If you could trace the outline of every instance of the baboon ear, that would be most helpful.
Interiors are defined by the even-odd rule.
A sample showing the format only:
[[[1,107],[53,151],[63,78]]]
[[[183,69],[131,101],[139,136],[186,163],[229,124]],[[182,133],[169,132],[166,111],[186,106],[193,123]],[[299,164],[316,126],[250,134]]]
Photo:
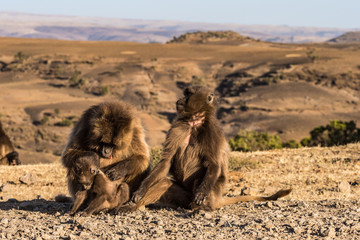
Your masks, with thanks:
[[[184,96],[188,98],[190,96],[195,93],[195,91],[193,87],[188,87],[186,88],[185,88],[183,92]]]
[[[209,94],[207,97],[207,103],[209,104],[213,103],[214,99],[214,95],[213,94]]]

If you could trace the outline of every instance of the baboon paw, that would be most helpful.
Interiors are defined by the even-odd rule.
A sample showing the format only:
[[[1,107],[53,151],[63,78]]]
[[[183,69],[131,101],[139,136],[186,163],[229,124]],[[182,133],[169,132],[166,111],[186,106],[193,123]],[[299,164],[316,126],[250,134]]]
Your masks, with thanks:
[[[197,192],[195,196],[194,201],[197,205],[201,205],[205,202],[207,198],[207,194],[206,194],[202,192]]]
[[[105,172],[105,173],[109,178],[109,179],[113,181],[117,179],[117,175],[118,175],[117,171],[115,169],[111,169]]]
[[[138,191],[134,192],[134,193],[132,197],[132,202],[136,203],[140,200],[142,199],[144,194],[141,192]]]
[[[113,214],[120,215],[121,215],[132,212],[137,210],[136,206],[134,205],[132,206],[128,205],[124,205],[122,206],[121,206],[117,208],[113,211]]]

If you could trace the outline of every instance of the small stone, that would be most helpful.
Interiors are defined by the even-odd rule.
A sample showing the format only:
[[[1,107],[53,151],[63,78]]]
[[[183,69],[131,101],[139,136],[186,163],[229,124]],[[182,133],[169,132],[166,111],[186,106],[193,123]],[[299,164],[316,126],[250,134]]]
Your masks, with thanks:
[[[210,213],[206,212],[203,216],[204,218],[209,220],[212,219],[212,215]]]
[[[20,177],[19,180],[22,184],[30,185],[34,184],[35,180],[34,176],[30,173],[26,173],[26,174]]]
[[[3,225],[8,225],[9,221],[7,218],[2,218],[2,219],[0,223]]]
[[[272,222],[268,222],[263,226],[269,231],[271,231],[272,228],[274,228],[274,224]]]
[[[274,206],[272,202],[267,202],[266,205],[267,207],[272,208]]]
[[[346,181],[342,181],[339,185],[338,187],[340,192],[345,193],[350,193],[351,189],[351,185]]]
[[[266,187],[264,191],[264,194],[269,195],[273,195],[277,190],[277,188],[270,186],[271,187]]]
[[[330,227],[328,232],[328,236],[330,239],[334,239],[336,235],[336,232],[334,228],[332,227]]]

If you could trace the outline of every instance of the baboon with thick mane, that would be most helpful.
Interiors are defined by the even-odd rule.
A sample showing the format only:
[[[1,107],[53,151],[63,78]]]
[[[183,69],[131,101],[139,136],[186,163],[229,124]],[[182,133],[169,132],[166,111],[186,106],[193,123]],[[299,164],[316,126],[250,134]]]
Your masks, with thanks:
[[[215,115],[216,108],[215,106],[216,100],[213,93],[208,88],[197,86],[189,87],[184,90],[184,97],[179,99],[176,104],[177,110],[177,118],[173,123],[167,134],[161,160],[155,167],[146,179],[142,183],[139,189],[133,194],[132,201],[127,205],[118,207],[115,211],[120,212],[132,211],[143,207],[146,205],[157,202],[168,207],[180,207],[196,209],[213,210],[225,205],[242,201],[258,200],[260,201],[275,200],[290,193],[291,190],[282,190],[269,197],[251,196],[242,196],[230,198],[224,197],[224,186],[227,181],[228,167],[228,157],[229,147]]]
[[[97,153],[100,157],[100,169],[112,180],[124,179],[122,180],[129,185],[130,193],[134,192],[148,173],[150,157],[148,147],[145,141],[144,132],[140,120],[136,115],[135,109],[130,105],[116,100],[116,102],[105,102],[91,107],[84,112],[77,123],[74,127],[71,133],[62,155],[62,163],[68,169],[68,173],[72,169],[75,162],[84,152],[89,151]],[[69,191],[73,198],[75,193],[71,190],[73,183],[72,179],[68,177]]]
[[[72,181],[71,190],[75,197],[73,206],[70,213],[71,215],[75,214],[86,200],[88,201],[88,205],[84,212],[87,215],[106,209],[112,209],[119,205],[123,204],[129,200],[129,188],[127,184],[123,182],[122,178],[112,181],[99,169],[99,157],[96,153],[88,151],[90,152],[85,152],[75,160],[73,166],[69,172],[69,177]]]
[[[17,150],[16,152],[14,146],[10,139],[6,134],[2,127],[1,121],[0,123],[0,165],[17,165],[21,164]]]

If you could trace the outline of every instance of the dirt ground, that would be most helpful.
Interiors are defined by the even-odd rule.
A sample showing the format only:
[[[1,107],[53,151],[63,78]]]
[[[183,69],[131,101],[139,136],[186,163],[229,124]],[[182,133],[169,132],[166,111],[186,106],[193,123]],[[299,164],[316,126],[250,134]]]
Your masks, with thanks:
[[[292,188],[293,192],[281,200],[265,203],[255,202],[234,204],[212,212],[193,212],[183,209],[162,209],[152,208],[125,215],[115,216],[105,212],[88,217],[79,216],[74,218],[67,215],[71,204],[54,202],[54,197],[59,194],[67,194],[66,173],[59,161],[49,164],[26,165],[12,167],[4,166],[0,167],[0,238],[5,239],[140,239],[146,238],[155,239],[186,239],[190,238],[209,239],[323,239],[356,239],[360,237],[360,203],[358,199],[360,192],[360,144],[349,144],[351,145],[327,148],[306,148],[246,153],[232,152],[230,162],[231,171],[227,191],[228,196],[251,194],[269,195],[280,189]]]

